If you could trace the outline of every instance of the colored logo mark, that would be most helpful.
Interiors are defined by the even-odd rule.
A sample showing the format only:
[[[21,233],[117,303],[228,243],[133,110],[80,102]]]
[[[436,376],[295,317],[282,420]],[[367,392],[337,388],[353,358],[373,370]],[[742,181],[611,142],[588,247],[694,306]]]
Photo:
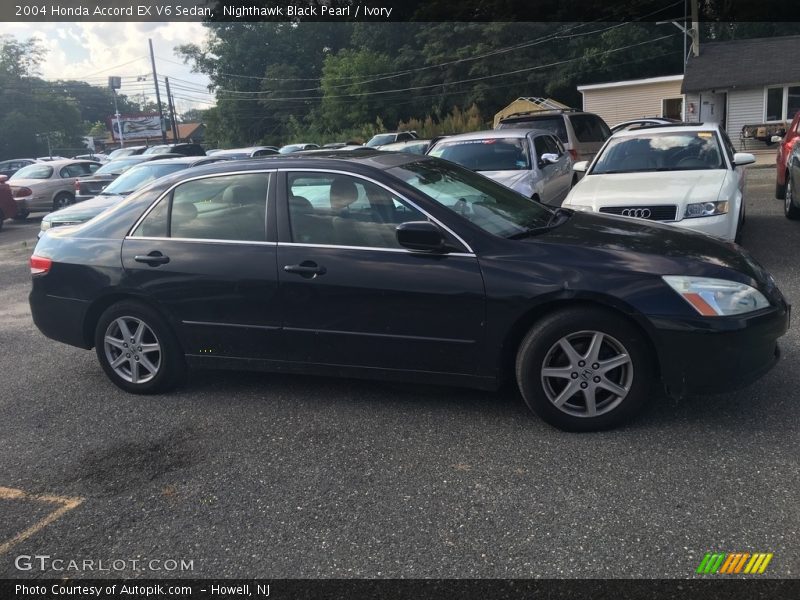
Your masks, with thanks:
[[[763,574],[773,557],[773,553],[706,553],[696,571],[699,574]]]

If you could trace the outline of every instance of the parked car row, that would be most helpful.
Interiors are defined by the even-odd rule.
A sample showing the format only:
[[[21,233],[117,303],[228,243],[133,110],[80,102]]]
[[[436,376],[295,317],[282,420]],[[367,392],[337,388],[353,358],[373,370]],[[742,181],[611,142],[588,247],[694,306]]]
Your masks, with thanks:
[[[36,327],[52,339],[86,349],[94,348],[101,366],[112,382],[130,393],[160,393],[181,384],[190,368],[251,368],[272,371],[390,379],[495,389],[511,378],[529,407],[547,422],[567,430],[593,430],[615,426],[636,414],[651,394],[651,384],[658,378],[670,393],[727,391],[755,381],[778,361],[777,339],[787,331],[790,309],[771,276],[742,249],[717,238],[647,220],[546,206],[457,164],[431,156],[387,153],[365,148],[353,151],[279,155],[248,161],[226,161],[183,169],[138,187],[145,171],[193,159],[163,159],[132,167],[104,190],[103,194],[133,192],[87,223],[45,231],[31,256],[31,310]],[[686,167],[681,176],[702,170],[686,151],[700,150],[694,160],[713,155],[713,140],[702,127],[665,138],[651,134],[650,150]],[[590,173],[627,156],[626,143],[647,130],[629,131],[596,158],[583,182],[613,174]],[[534,154],[536,133],[501,131],[512,141],[500,151]],[[726,149],[718,140],[716,169],[729,169]]]

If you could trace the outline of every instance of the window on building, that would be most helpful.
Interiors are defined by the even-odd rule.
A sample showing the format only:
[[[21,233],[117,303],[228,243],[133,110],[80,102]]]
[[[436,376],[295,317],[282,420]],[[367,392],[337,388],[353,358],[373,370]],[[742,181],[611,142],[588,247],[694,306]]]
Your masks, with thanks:
[[[666,98],[662,100],[662,117],[682,120],[683,116],[683,98]]]
[[[782,86],[782,87],[767,88],[765,121],[780,121],[791,120],[800,108],[800,86]]]

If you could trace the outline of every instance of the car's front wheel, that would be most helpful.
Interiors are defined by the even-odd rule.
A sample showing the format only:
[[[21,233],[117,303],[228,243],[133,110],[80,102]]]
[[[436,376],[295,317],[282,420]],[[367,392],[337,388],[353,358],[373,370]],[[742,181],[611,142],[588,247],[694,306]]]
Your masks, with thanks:
[[[787,177],[784,198],[784,211],[785,215],[788,219],[795,220],[800,219],[800,207],[798,207],[796,203],[798,199],[794,199],[795,193],[794,187],[792,184],[791,177]]]
[[[637,328],[617,314],[600,308],[585,307],[565,309],[546,316],[534,325],[522,342],[516,359],[516,377],[523,398],[530,409],[550,424],[567,431],[590,431],[613,427],[625,421],[638,411],[647,399],[652,381],[653,358],[646,342]]]
[[[156,311],[146,305],[132,301],[122,301],[111,306],[101,315],[95,330],[95,345],[98,358],[105,372],[114,384],[126,391],[139,394],[159,393],[173,388],[183,381],[186,371],[185,361],[178,342],[170,328]]]

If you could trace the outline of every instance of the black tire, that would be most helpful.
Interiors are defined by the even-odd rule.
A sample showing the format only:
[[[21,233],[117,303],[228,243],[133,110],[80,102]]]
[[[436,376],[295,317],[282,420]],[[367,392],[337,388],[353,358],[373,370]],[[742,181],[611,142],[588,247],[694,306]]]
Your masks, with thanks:
[[[56,211],[60,209],[64,208],[74,203],[74,196],[73,196],[67,192],[59,192],[55,197],[53,201],[53,211]]]
[[[6,217],[2,211],[1,209],[0,211],[0,231],[2,231],[5,219],[6,219]]]
[[[775,195],[776,199],[780,199],[781,200],[785,199],[785,184],[781,185],[781,184],[776,183],[776,188]],[[788,178],[788,174],[785,179]]]
[[[95,348],[100,364],[113,383],[125,391],[136,394],[152,394],[168,391],[181,384],[185,379],[187,369],[183,352],[172,330],[155,310],[139,302],[126,300],[114,304],[103,312],[95,329]],[[139,329],[138,323],[145,326],[138,346],[130,345]],[[124,322],[133,338],[123,335],[120,320]],[[106,344],[107,333],[118,344]],[[117,358],[123,362],[116,369],[111,362]],[[134,368],[141,381],[134,382]],[[158,350],[153,350],[153,344],[158,345]]]
[[[787,218],[791,220],[796,220],[800,219],[800,209],[797,205],[798,198],[795,198],[796,192],[792,183],[791,177],[787,176],[785,189],[784,204],[784,213]]]
[[[606,429],[623,423],[639,411],[647,400],[652,382],[654,359],[646,341],[636,327],[615,313],[601,308],[585,307],[564,309],[548,315],[536,322],[521,343],[516,359],[516,378],[522,397],[529,408],[544,420],[557,428],[568,431],[592,431]],[[599,352],[595,353],[595,363],[578,361],[592,359],[591,342],[599,339]],[[563,339],[575,351],[572,362],[560,343]],[[595,415],[590,415],[588,397],[589,392],[596,398]],[[602,363],[612,360],[626,362],[603,371]],[[547,366],[560,374],[548,377],[542,370]],[[615,386],[625,394],[619,394],[606,389],[606,385]],[[560,409],[554,401],[563,401]],[[603,334],[596,338],[594,334]]]
[[[734,240],[736,244],[741,244],[743,241],[743,237],[746,220],[745,206],[743,200],[741,209]]]
[[[25,221],[29,215],[29,211],[25,210],[19,211],[19,209],[17,213],[14,217],[14,221]]]

